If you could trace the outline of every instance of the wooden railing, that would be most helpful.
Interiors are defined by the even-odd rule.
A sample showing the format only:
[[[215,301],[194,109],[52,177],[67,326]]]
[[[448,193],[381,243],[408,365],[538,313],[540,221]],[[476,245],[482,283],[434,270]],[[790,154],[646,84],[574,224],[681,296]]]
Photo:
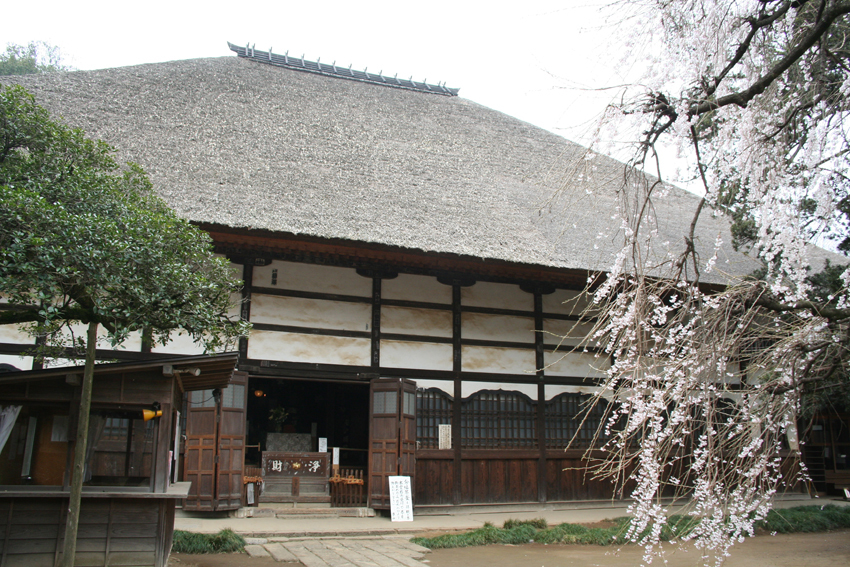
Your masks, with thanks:
[[[366,494],[363,468],[350,467],[348,468],[341,468],[338,475],[334,475],[329,479],[330,483],[331,503],[332,507],[358,507],[366,505]]]

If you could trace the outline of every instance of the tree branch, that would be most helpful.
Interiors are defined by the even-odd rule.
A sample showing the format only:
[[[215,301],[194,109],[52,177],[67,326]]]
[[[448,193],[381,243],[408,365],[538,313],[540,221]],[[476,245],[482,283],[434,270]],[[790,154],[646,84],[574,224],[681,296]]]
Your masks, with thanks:
[[[758,79],[746,90],[721,97],[715,101],[708,100],[692,105],[688,112],[689,117],[696,116],[733,104],[744,108],[751,100],[762,93],[775,80],[779,77],[804,55],[829,29],[833,22],[840,17],[850,13],[850,2],[840,2],[824,11],[821,18],[794,48],[763,76]]]

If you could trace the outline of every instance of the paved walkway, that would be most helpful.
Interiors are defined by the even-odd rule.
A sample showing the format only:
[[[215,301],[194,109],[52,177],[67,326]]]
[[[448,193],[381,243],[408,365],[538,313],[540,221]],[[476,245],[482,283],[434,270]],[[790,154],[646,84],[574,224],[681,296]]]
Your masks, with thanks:
[[[449,510],[443,515],[414,515],[414,520],[407,522],[393,522],[386,516],[362,517],[250,517],[232,517],[225,513],[199,513],[191,514],[178,511],[175,520],[175,529],[200,533],[216,533],[222,529],[228,528],[246,537],[267,538],[322,538],[330,536],[362,536],[413,535],[439,531],[457,531],[481,528],[487,521],[499,527],[508,519],[526,520],[544,517],[550,526],[565,523],[591,523],[627,515],[627,502],[602,501],[520,506],[458,507]],[[850,504],[837,499],[824,498],[815,500],[800,496],[782,498],[775,503],[776,508],[818,504]]]
[[[444,515],[417,515],[412,522],[392,522],[387,517],[347,517],[299,518],[288,515],[281,517],[233,517],[226,514],[189,514],[178,512],[175,529],[206,533],[214,533],[224,528],[230,528],[246,537],[246,552],[253,557],[270,557],[279,562],[299,562],[306,567],[427,567],[427,560],[423,561],[429,550],[408,541],[413,535],[431,532],[474,529],[489,522],[500,527],[507,519],[545,518],[550,526],[562,523],[589,523],[626,515],[625,503],[599,502],[542,505],[469,508],[459,507]],[[775,502],[775,508],[817,504],[850,505],[838,499],[826,498],[816,500],[799,497],[787,497]]]
[[[283,538],[271,538],[267,540],[255,540],[244,548],[248,554],[254,557],[271,557],[280,562],[300,562],[306,567],[425,567],[426,564],[420,561],[430,550],[412,543],[404,536],[373,538],[330,538],[275,541]]]
[[[285,537],[292,538],[337,536],[378,536],[404,534],[410,536],[427,532],[465,530],[480,528],[487,522],[500,526],[508,519],[524,519],[545,518],[550,525],[565,523],[590,523],[627,515],[625,503],[606,502],[591,502],[562,505],[530,506],[481,507],[474,509],[460,507],[442,515],[414,515],[413,521],[393,522],[387,516],[359,517],[294,517],[290,515],[255,517],[232,517],[225,513],[185,513],[178,511],[175,520],[175,529],[200,533],[215,533],[227,527],[244,536],[263,538]]]

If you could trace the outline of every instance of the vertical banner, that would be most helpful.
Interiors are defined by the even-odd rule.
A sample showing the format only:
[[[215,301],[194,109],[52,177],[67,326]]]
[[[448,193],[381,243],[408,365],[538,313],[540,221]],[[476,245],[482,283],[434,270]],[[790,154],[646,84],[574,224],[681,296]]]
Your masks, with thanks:
[[[319,437],[321,438],[318,438],[318,452],[321,453],[327,453],[328,451],[327,442],[327,438],[323,437]]]
[[[411,478],[408,476],[388,476],[389,485],[391,516],[391,521],[413,521],[412,495]]]

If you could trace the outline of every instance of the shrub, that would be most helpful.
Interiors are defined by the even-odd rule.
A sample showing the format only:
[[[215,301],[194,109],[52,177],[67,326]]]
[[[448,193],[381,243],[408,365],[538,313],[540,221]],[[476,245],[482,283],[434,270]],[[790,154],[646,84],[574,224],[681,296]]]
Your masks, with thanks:
[[[197,554],[218,553],[230,553],[243,551],[246,542],[243,537],[229,529],[224,529],[215,534],[205,534],[174,530],[172,552],[177,553]]]

